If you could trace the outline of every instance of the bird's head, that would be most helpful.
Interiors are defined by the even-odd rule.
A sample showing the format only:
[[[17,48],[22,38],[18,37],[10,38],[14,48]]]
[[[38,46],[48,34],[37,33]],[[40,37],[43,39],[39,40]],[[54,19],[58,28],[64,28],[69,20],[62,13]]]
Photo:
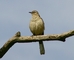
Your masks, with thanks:
[[[39,15],[38,11],[36,10],[31,11],[33,12],[28,12],[31,13],[33,15]]]

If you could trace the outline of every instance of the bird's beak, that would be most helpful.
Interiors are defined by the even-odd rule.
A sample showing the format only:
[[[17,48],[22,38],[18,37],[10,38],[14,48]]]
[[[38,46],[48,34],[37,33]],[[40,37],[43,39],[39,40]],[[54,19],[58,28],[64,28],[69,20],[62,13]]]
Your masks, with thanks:
[[[31,13],[33,12],[28,12]]]

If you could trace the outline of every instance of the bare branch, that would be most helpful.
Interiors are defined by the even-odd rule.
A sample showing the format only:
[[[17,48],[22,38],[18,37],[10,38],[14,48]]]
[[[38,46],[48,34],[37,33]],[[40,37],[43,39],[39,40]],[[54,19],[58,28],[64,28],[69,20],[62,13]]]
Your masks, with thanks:
[[[43,35],[33,36],[21,36],[21,34],[22,33],[18,32],[11,38],[4,44],[2,48],[0,48],[0,58],[2,58],[7,51],[16,43],[20,43],[31,42],[36,42],[41,40],[44,41],[56,41],[56,40],[60,41],[65,42],[65,39],[69,37],[74,35],[74,30],[60,34],[47,35]]]

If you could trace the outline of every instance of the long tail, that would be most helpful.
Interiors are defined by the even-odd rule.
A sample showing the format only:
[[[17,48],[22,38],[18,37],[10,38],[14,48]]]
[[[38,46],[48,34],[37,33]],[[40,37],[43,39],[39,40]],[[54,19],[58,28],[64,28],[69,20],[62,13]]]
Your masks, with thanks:
[[[41,55],[45,54],[45,52],[44,45],[42,41],[39,41],[39,43],[40,53]]]

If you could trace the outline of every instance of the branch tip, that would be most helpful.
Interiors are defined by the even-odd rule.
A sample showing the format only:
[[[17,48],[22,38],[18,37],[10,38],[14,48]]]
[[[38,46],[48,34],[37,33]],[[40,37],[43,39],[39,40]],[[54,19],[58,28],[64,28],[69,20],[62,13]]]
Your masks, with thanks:
[[[15,37],[20,37],[21,35],[20,31],[18,31],[15,35]]]

